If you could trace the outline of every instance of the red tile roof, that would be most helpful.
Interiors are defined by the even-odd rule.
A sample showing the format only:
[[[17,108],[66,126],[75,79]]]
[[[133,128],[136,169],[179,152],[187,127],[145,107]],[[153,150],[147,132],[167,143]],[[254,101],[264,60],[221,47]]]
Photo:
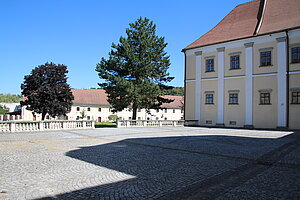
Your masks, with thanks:
[[[72,92],[74,97],[73,104],[82,105],[93,105],[110,106],[110,105],[107,100],[107,95],[103,89],[72,89]],[[173,99],[174,99],[174,101],[168,104],[164,104],[160,107],[169,108],[177,108],[182,107],[183,96],[177,96],[165,95],[164,98]]]
[[[259,34],[263,34],[267,33],[291,28],[298,27],[300,26],[300,0],[267,0],[266,5],[265,13],[262,20],[263,20],[262,25],[259,31]]]
[[[184,98],[183,96],[177,96],[165,95],[162,97],[169,99],[174,100],[173,102],[169,103],[165,103],[160,106],[163,108],[181,108],[183,106]]]
[[[74,97],[73,104],[90,105],[97,105],[110,106],[110,105],[107,100],[107,95],[103,89],[72,89],[72,93]]]
[[[300,26],[300,0],[266,0],[266,4],[265,9],[262,16],[263,7],[263,3],[259,0],[255,0],[250,2],[242,4],[237,6],[212,29],[208,32],[192,43],[183,50],[185,50],[198,47],[239,39],[250,37],[255,35],[255,34],[259,35],[281,30],[298,27]],[[261,27],[257,30],[258,25],[261,20]]]

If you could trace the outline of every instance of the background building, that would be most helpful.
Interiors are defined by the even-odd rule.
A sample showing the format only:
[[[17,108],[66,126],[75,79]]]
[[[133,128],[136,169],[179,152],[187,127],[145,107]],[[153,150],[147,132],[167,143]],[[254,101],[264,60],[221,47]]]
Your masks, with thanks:
[[[73,104],[71,110],[71,112],[67,114],[66,119],[72,120],[81,119],[81,118],[94,120],[98,122],[109,121],[108,116],[113,114],[117,115],[121,119],[126,120],[130,120],[132,116],[132,112],[129,107],[120,112],[112,112],[112,108],[107,99],[107,95],[103,89],[71,89],[74,96]],[[145,109],[138,110],[137,115],[137,120],[178,120],[183,119],[183,96],[173,96],[167,95],[163,97],[170,99],[173,99],[174,101],[168,104],[163,104],[161,107],[164,109],[156,110],[153,109],[149,111],[152,114],[148,114]],[[26,110],[26,107],[22,107],[22,116],[24,120],[41,120],[41,115],[33,113],[32,111]],[[53,119],[50,116],[46,115],[47,120]]]
[[[205,126],[246,127],[265,128],[283,128],[300,129],[300,11],[300,0],[255,0],[236,7],[216,26],[184,49],[186,63],[185,68],[185,119],[191,124]]]

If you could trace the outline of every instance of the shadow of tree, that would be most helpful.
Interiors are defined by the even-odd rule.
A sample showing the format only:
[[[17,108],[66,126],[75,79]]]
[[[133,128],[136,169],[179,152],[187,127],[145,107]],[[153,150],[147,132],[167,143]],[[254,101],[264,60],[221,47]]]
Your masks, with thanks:
[[[276,139],[224,136],[192,136],[172,137],[140,138],[128,139],[116,142],[100,145],[84,147],[66,153],[67,156],[111,170],[100,176],[96,186],[70,192],[51,197],[40,198],[43,199],[185,199],[192,196],[196,193],[198,194],[197,199],[201,194],[201,199],[213,199],[217,197],[221,194],[244,183],[258,174],[266,170],[283,157],[292,151],[297,147],[299,140],[292,135]]]

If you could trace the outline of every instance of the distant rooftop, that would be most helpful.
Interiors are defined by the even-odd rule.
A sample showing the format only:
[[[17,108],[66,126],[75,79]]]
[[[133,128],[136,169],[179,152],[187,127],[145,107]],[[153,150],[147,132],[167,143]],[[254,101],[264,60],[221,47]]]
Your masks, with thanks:
[[[110,106],[109,102],[107,100],[107,95],[103,89],[72,89],[72,92],[74,96],[73,104],[82,105],[91,105],[106,106]],[[164,95],[163,97],[165,98],[174,100],[174,101],[170,103],[166,103],[162,104],[161,108],[178,108],[182,107],[183,103],[183,98],[182,96],[178,96]]]

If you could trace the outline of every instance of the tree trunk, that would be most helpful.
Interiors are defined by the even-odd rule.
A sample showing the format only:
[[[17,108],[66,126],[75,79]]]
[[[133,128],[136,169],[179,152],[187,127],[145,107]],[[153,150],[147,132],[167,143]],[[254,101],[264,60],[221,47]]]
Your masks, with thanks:
[[[42,115],[42,121],[44,121],[46,114],[46,112],[43,112]]]
[[[136,120],[137,116],[137,107],[135,105],[134,103],[133,108],[132,120]]]

